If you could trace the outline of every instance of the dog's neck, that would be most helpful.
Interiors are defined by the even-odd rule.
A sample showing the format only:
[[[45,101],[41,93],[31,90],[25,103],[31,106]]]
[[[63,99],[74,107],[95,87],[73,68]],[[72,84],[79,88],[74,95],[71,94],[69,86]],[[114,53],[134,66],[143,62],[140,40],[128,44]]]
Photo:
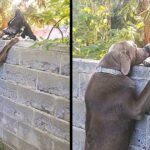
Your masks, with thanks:
[[[120,62],[120,60],[114,59],[116,58],[112,56],[114,55],[108,53],[108,54],[105,55],[100,61],[98,65],[99,66],[111,69],[115,69],[116,70],[121,71]]]

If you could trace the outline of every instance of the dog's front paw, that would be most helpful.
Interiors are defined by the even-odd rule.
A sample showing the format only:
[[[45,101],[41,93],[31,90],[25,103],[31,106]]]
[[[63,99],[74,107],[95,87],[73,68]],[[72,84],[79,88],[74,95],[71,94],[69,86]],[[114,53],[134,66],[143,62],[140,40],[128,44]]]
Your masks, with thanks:
[[[150,43],[148,43],[148,44],[144,46],[144,48],[149,54],[150,56]]]
[[[143,61],[143,65],[147,67],[150,67],[150,57],[149,57]]]

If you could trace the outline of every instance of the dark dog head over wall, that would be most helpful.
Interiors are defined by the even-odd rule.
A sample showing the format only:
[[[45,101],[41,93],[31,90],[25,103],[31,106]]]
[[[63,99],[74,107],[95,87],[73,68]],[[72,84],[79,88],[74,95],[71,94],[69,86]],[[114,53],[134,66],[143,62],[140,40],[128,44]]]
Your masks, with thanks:
[[[36,40],[36,36],[33,33],[28,23],[27,22],[19,9],[17,9],[15,13],[15,15],[8,23],[8,27],[4,29],[3,30],[4,34],[8,35],[7,39],[11,39],[11,38],[16,36],[16,34],[21,34],[21,35],[24,39],[27,35],[28,37],[29,35],[30,39]]]

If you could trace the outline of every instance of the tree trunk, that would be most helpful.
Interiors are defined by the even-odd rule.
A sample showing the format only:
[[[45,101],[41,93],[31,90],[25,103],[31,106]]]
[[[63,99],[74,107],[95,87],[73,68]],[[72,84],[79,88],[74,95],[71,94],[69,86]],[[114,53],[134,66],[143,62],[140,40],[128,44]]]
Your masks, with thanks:
[[[95,12],[95,8],[93,0],[90,0],[90,2],[92,13],[93,15]]]
[[[6,20],[2,20],[2,24],[1,28],[3,29],[7,27],[7,21]]]
[[[2,20],[0,27],[0,31],[1,30],[7,27],[7,22],[3,14],[3,10],[4,9],[0,8],[0,13]]]
[[[150,16],[147,16],[147,11],[144,16],[144,44],[150,43]],[[145,11],[148,9],[149,4],[149,0],[142,0],[141,3],[140,8],[141,6],[140,10]]]

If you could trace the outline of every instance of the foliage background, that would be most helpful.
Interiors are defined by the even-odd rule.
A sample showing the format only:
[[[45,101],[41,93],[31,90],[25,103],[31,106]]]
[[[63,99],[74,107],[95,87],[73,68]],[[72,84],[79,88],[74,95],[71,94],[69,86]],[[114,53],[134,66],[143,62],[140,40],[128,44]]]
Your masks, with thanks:
[[[73,3],[73,56],[76,57],[85,58],[100,59],[107,51],[112,44],[116,42],[127,40],[134,40],[137,45],[141,47],[144,45],[143,38],[144,40],[144,19],[146,19],[146,15],[141,15],[143,4],[141,4],[145,1],[139,0],[79,0],[75,0]],[[149,6],[148,9],[149,11]]]
[[[0,28],[1,30],[5,28],[7,26],[7,22],[8,22],[10,18],[14,16],[15,9],[18,8],[21,10],[26,19],[30,24],[31,25],[42,28],[43,27],[46,25],[49,25],[53,27],[51,30],[53,30],[53,28],[58,28],[62,35],[62,39],[63,38],[63,34],[60,28],[60,26],[64,26],[67,28],[69,28],[70,15],[69,0],[0,0]],[[47,39],[42,39],[44,42],[51,43],[51,42],[47,40],[48,38],[47,36]],[[66,42],[68,41],[68,38],[63,40]],[[18,3],[18,5],[13,5],[14,3]],[[48,31],[48,33],[51,33],[53,31]],[[61,41],[59,40],[55,40],[55,42]]]

